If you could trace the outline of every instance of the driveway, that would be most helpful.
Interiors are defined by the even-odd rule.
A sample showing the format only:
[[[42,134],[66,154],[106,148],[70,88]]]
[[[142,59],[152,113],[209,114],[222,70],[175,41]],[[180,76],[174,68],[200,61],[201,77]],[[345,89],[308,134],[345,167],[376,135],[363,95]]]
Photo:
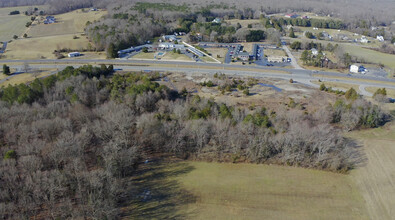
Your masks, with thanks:
[[[292,53],[291,52],[286,45],[281,46],[283,47],[283,48],[286,52],[289,57],[290,59],[291,57],[291,65],[296,69],[304,69],[298,65],[296,60]]]

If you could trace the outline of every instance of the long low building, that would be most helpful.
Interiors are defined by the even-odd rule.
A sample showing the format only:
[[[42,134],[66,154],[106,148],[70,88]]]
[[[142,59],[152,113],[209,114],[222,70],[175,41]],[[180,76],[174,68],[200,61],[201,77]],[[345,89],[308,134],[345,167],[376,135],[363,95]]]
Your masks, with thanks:
[[[195,48],[191,47],[188,47],[187,50],[199,57],[203,57],[204,55],[204,54]]]
[[[139,46],[133,47],[126,49],[118,51],[118,54],[124,54],[128,53],[135,52],[142,50],[144,48],[152,48],[152,45],[148,44],[143,44],[145,45],[141,45]]]
[[[287,57],[279,56],[268,56],[267,58],[268,62],[272,62],[279,63],[284,62],[284,60],[287,60]]]

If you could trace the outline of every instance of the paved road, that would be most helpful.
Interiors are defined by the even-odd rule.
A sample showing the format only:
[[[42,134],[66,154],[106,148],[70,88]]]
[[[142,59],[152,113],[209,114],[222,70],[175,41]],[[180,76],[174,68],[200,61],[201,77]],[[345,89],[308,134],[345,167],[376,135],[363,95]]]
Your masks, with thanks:
[[[168,71],[197,72],[213,74],[218,72],[235,75],[258,77],[266,77],[286,79],[287,80],[292,79],[300,83],[316,87],[317,86],[309,81],[316,80],[339,82],[351,84],[378,87],[382,87],[395,89],[395,79],[390,79],[381,77],[367,76],[358,74],[352,75],[333,72],[325,72],[321,71],[313,72],[309,70],[272,67],[254,66],[238,66],[227,64],[205,63],[188,63],[176,61],[153,61],[131,60],[122,60],[118,59],[114,60],[63,60],[2,60],[2,63],[6,63],[10,64],[15,63],[14,67],[26,62],[39,68],[57,68],[72,65],[77,67],[86,64],[114,64],[116,69],[131,70],[147,70]],[[289,72],[290,74],[276,73],[274,72],[279,70]],[[162,66],[149,66],[153,64],[167,64]],[[375,82],[365,81],[355,81],[358,80],[375,80]],[[342,79],[335,79],[332,77],[342,77]],[[270,70],[276,70],[271,74]],[[230,68],[238,68],[236,70]]]
[[[286,45],[283,45],[282,47],[286,52],[289,57],[290,59],[291,57],[291,65],[296,69],[304,69],[298,65],[296,60],[295,58],[289,49]]]

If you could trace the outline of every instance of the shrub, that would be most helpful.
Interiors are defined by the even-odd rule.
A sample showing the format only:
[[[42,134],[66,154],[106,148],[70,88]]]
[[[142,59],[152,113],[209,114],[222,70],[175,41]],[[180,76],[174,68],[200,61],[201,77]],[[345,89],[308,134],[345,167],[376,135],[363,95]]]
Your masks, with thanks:
[[[4,159],[16,159],[16,155],[17,156],[15,151],[14,150],[10,150],[6,152],[4,156]]]

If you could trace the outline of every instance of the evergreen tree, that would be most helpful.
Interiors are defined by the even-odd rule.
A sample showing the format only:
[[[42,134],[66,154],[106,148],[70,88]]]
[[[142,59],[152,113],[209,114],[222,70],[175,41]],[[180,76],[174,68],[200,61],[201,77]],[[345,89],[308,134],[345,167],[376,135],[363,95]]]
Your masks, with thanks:
[[[110,58],[117,58],[118,56],[116,46],[115,47],[114,43],[110,43],[107,49],[107,57]]]
[[[296,38],[296,36],[292,27],[291,26],[289,37],[294,38]]]
[[[3,66],[3,74],[8,75],[10,75],[10,70],[9,65],[8,67],[5,63]]]

